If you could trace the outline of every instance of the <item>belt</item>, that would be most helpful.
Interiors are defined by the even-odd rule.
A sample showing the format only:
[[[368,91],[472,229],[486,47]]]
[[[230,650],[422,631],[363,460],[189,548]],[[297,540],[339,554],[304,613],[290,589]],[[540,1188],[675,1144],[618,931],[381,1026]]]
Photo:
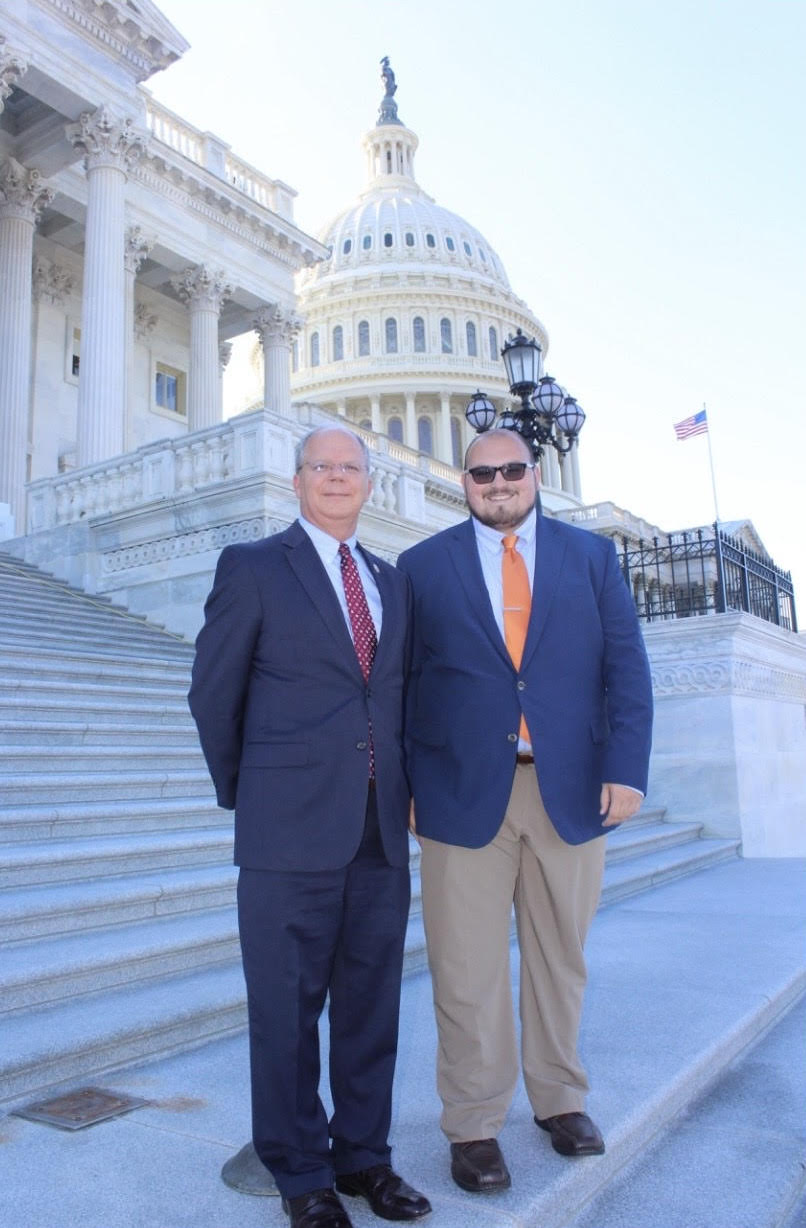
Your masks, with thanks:
[[[531,753],[518,752],[516,756],[516,762],[521,765],[526,764],[535,764],[534,755]]]

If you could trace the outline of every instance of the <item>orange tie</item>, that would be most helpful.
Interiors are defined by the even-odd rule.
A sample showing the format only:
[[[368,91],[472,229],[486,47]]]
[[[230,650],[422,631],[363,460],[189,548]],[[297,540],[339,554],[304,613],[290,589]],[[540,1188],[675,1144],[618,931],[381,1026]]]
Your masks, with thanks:
[[[503,617],[506,646],[516,669],[520,669],[528,628],[531,605],[531,594],[527,569],[524,560],[516,548],[517,535],[508,535],[502,539],[504,550],[502,559]],[[532,743],[523,715],[520,724],[519,735],[521,739]]]

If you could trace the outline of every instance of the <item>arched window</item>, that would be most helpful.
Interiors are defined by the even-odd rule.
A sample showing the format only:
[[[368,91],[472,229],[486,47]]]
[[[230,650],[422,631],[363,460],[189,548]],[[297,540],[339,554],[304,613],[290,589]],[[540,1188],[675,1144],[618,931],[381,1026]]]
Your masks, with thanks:
[[[399,417],[395,416],[388,419],[387,427],[387,434],[389,439],[403,444],[403,420]]]
[[[453,238],[448,235],[445,239],[446,246],[449,252],[455,252],[455,244]]]
[[[413,335],[414,351],[422,353],[426,352],[426,337],[424,319],[418,316],[413,319]]]
[[[352,246],[352,238],[346,238],[343,243],[343,254],[349,254],[351,250]]]
[[[291,351],[291,368],[294,373],[298,371],[299,363],[299,348],[298,341],[295,340],[292,344]]]
[[[475,324],[471,321],[467,321],[466,326],[466,330],[467,352],[468,356],[477,356],[477,337]]]
[[[312,367],[320,365],[320,341],[318,331],[311,334],[310,343],[310,364]]]
[[[332,337],[332,357],[333,361],[340,361],[344,359],[343,328],[340,324],[334,327]]]
[[[486,263],[486,255],[484,249],[480,248],[479,249],[479,254],[481,258],[482,262]]]
[[[489,329],[489,341],[490,357],[492,361],[496,361],[499,359],[498,346],[498,341],[497,332],[495,328],[491,326]]]
[[[411,247],[415,246],[415,235],[411,232],[406,232],[405,237],[405,242],[406,246]]]
[[[372,245],[372,236],[369,234],[364,234],[362,241],[362,246],[363,250],[369,250]]]
[[[363,320],[358,323],[358,352],[359,356],[368,356],[370,353],[370,336],[369,321]]]
[[[431,233],[426,233],[426,243],[428,247],[432,249],[436,247],[436,241],[435,236]]]
[[[387,353],[398,353],[398,335],[397,322],[395,318],[390,317],[385,320],[385,348]]]
[[[441,349],[443,353],[453,353],[452,330],[451,322],[447,317],[443,317],[440,322]]]
[[[472,256],[472,250],[470,245],[467,241],[463,241],[463,247],[465,252],[468,257]]]
[[[420,417],[417,424],[418,436],[418,447],[420,451],[429,455],[433,455],[433,443],[432,426],[430,418],[426,417]]]
[[[391,248],[393,245],[393,236],[391,232],[385,232],[383,241],[386,248]]]
[[[461,467],[462,459],[462,447],[461,424],[458,418],[452,416],[450,421],[452,452],[452,460],[455,467]]]

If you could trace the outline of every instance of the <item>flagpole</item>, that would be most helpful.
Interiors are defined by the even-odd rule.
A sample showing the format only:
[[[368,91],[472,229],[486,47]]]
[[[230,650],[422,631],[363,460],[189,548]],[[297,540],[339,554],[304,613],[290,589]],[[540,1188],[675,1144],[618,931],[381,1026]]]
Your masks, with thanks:
[[[719,524],[720,518],[718,505],[713,456],[711,444],[711,435],[710,422],[708,422],[706,433],[708,444],[708,450],[713,499],[716,523]],[[707,413],[706,404],[703,402],[703,411],[706,415],[707,422]]]

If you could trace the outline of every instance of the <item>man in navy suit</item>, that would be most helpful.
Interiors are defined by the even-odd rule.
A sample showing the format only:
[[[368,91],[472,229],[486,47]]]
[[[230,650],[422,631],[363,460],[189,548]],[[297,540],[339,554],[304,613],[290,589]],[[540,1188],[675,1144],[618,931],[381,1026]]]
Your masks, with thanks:
[[[366,1198],[376,1215],[409,1221],[429,1213],[429,1202],[391,1170],[388,1140],[405,932],[410,895],[407,826],[410,792],[402,757],[403,692],[408,650],[409,590],[404,575],[360,547],[355,538],[358,515],[370,492],[368,452],[362,440],[347,428],[326,426],[311,431],[297,448],[294,484],[301,515],[288,529],[260,542],[231,546],[222,551],[199,636],[189,701],[221,807],[234,808],[239,924],[249,1012],[253,1139],[258,1156],[273,1174],[293,1228],[349,1228],[350,1221],[336,1191]],[[329,993],[330,1081],[334,1110],[330,1122],[319,1096],[319,1018]]]
[[[477,437],[469,446],[463,483],[471,518],[403,552],[397,564],[411,580],[414,603],[412,672],[407,706],[407,745],[421,861],[423,906],[439,1036],[438,1087],[443,1104],[441,1125],[451,1144],[451,1173],[461,1187],[478,1193],[508,1188],[510,1176],[497,1139],[517,1082],[518,1064],[508,957],[511,914],[514,901],[521,961],[520,996],[522,1074],[535,1118],[562,1155],[600,1154],[605,1148],[600,1132],[584,1110],[588,1083],[576,1049],[586,972],[582,945],[599,900],[604,860],[604,830],[637,813],[647,784],[652,704],[649,668],[636,614],[611,541],[540,514],[537,470],[527,443],[514,431],[497,429]],[[523,618],[520,645],[511,648],[512,619]],[[513,599],[512,567],[522,587]]]

